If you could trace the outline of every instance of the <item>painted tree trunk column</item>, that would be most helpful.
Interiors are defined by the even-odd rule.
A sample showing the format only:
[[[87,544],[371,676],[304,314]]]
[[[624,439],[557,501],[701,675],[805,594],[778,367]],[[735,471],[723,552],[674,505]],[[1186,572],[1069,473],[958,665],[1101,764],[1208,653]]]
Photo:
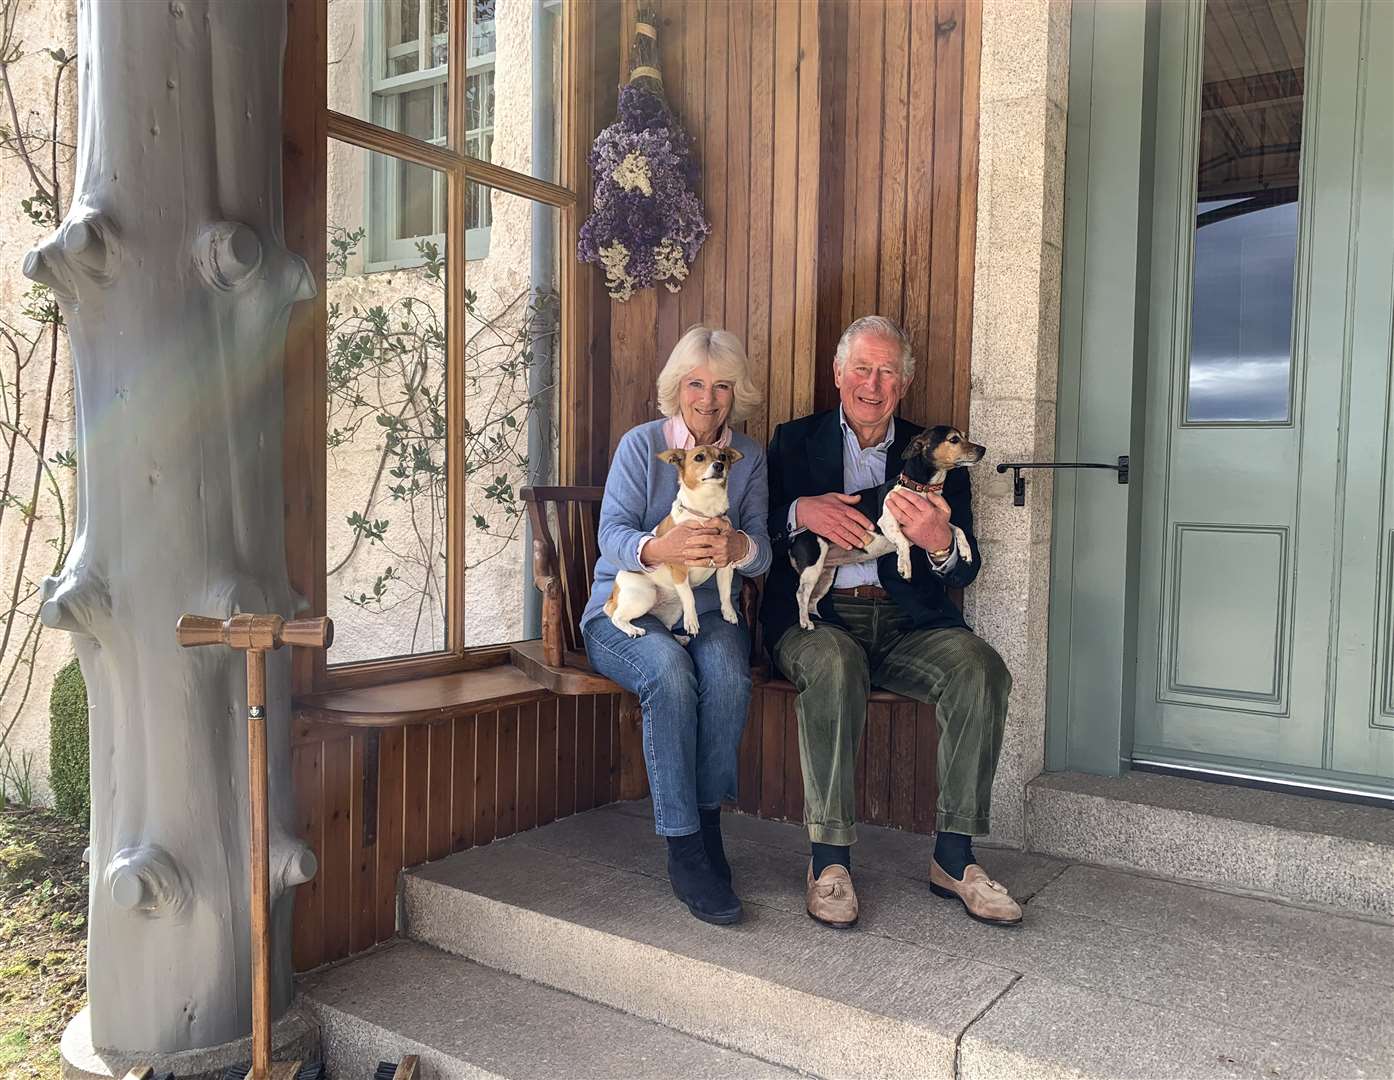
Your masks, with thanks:
[[[43,621],[74,633],[91,704],[92,818],[88,980],[92,1040],[99,1049],[167,1052],[218,1045],[246,1035],[251,1025],[248,790],[244,657],[231,649],[182,650],[175,639],[175,619],[184,612],[295,614],[284,550],[282,493],[283,365],[289,306],[314,294],[313,278],[283,243],[281,190],[281,69],[286,29],[285,0],[82,0],[79,15],[79,149],[73,206],[60,227],[26,260],[25,273],[53,288],[67,319],[74,361],[79,479],[77,536],[62,576],[44,583]],[[284,1013],[292,994],[289,933],[293,886],[314,875],[314,858],[294,834],[289,762],[289,649],[268,656],[273,1013]]]

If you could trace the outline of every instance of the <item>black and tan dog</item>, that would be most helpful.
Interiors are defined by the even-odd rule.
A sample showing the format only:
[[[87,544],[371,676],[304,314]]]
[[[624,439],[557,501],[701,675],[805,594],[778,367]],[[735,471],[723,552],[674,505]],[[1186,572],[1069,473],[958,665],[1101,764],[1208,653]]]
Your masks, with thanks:
[[[898,523],[885,504],[890,491],[900,488],[919,493],[940,492],[949,469],[974,465],[985,455],[985,447],[971,442],[957,429],[943,424],[923,431],[907,445],[900,476],[862,492],[854,508],[876,524],[879,531],[868,534],[860,549],[844,549],[809,531],[798,534],[790,543],[789,558],[798,577],[797,599],[799,624],[804,630],[813,629],[811,614],[817,614],[819,602],[830,589],[837,567],[873,560],[894,551],[897,555],[897,573],[908,581],[911,577],[910,541],[903,535]],[[972,561],[972,552],[964,532],[951,525],[960,559]]]

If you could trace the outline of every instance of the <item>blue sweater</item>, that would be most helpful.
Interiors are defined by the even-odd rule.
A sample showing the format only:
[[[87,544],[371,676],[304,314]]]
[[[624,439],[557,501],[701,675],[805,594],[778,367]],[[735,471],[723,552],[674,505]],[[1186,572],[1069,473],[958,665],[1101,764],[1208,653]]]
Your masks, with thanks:
[[[624,435],[616,450],[605,485],[598,530],[599,555],[589,601],[581,619],[582,625],[597,617],[605,617],[603,607],[611,592],[615,576],[620,570],[641,571],[645,569],[636,556],[639,541],[669,515],[678,492],[678,469],[656,458],[667,447],[664,435],[665,418],[636,426]],[[732,468],[728,479],[729,517],[733,527],[747,534],[755,548],[755,560],[742,571],[752,577],[765,573],[771,564],[771,547],[767,532],[768,480],[765,452],[747,435],[732,431],[731,447],[744,455]],[[715,574],[694,590],[697,613],[702,614],[720,607]]]

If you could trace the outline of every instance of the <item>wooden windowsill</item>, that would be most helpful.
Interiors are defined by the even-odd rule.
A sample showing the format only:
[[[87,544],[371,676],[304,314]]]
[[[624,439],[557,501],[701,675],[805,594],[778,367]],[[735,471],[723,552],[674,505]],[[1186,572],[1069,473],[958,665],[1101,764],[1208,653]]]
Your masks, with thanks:
[[[302,721],[359,728],[379,728],[429,723],[492,709],[541,700],[548,696],[548,689],[510,664],[381,685],[329,691],[297,697],[292,706]]]

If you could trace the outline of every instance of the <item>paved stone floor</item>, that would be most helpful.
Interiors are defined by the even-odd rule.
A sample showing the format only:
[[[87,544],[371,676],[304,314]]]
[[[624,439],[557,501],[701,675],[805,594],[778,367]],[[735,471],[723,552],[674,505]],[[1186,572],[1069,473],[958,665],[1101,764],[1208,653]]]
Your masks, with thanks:
[[[820,1076],[1077,1077],[1394,1077],[1394,926],[1014,851],[983,849],[980,861],[1025,904],[1026,920],[1018,929],[983,926],[928,891],[925,874],[932,841],[916,835],[866,827],[853,859],[863,918],[853,931],[831,931],[803,915],[804,837],[799,827],[728,815],[728,849],[748,917],[737,928],[710,927],[691,918],[674,900],[666,882],[662,842],[652,834],[645,803],[600,809],[417,869],[404,880],[406,931],[420,942],[744,1055],[736,1072],[749,1073],[748,1057]],[[616,1046],[613,1075],[640,1074]],[[495,1075],[551,1075],[500,1066]]]

